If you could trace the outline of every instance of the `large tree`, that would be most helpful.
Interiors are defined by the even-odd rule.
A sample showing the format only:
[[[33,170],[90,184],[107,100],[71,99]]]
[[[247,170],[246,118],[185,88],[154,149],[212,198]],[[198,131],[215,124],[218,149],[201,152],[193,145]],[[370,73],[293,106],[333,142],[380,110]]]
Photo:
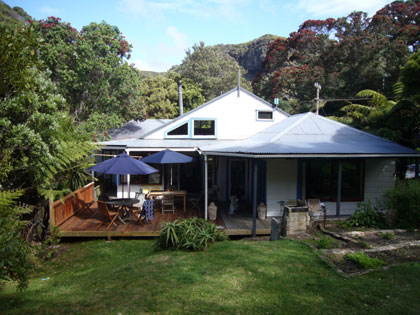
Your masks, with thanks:
[[[202,89],[204,97],[209,100],[235,87],[238,81],[238,70],[242,72],[241,85],[246,88],[250,88],[248,82],[244,77],[246,72],[231,56],[214,46],[205,46],[204,42],[201,42],[192,46],[192,50],[187,50],[186,56],[181,64],[173,69],[174,71],[180,74],[183,78],[187,78],[200,85]]]
[[[173,72],[167,73],[169,74],[146,78],[142,80],[142,99],[146,113],[146,116],[150,118],[173,118],[179,115],[178,96],[178,81],[181,80],[181,76]],[[183,99],[184,113],[204,103],[205,99],[202,93],[202,89],[190,79],[182,79],[182,95]]]
[[[76,121],[84,121],[93,113],[99,113],[114,114],[125,120],[142,118],[144,114],[140,98],[140,72],[126,62],[130,57],[130,46],[117,27],[104,23],[92,23],[86,26],[79,32],[68,23],[62,22],[60,18],[50,17],[45,20],[33,22],[35,27],[44,39],[39,49],[41,58],[52,73],[51,78],[57,85],[61,94],[65,97],[68,106],[67,110],[73,115]]]
[[[420,12],[420,2],[416,1],[402,2],[396,1],[379,11],[370,19],[364,12],[354,12],[345,17],[337,19],[315,20],[308,20],[301,25],[298,31],[291,34],[286,40],[278,39],[271,44],[264,63],[265,71],[255,78],[253,84],[254,91],[270,101],[275,97],[285,97],[295,100],[294,113],[308,110],[314,103],[315,88],[313,86],[316,81],[323,86],[322,93],[323,98],[350,98],[363,89],[370,89],[380,91],[388,96],[392,95],[393,84],[397,81],[400,67],[405,63],[411,51],[416,50],[420,36],[419,20]],[[336,114],[336,108],[331,107],[332,112]],[[339,102],[338,109],[345,104]]]

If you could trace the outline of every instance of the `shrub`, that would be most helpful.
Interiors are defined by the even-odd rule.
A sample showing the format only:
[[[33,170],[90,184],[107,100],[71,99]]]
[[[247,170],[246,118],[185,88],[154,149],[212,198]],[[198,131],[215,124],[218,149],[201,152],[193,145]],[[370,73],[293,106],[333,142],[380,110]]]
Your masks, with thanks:
[[[381,228],[386,227],[386,221],[384,213],[380,212],[377,207],[372,207],[371,201],[369,199],[363,202],[359,202],[356,210],[346,223],[347,227],[355,227],[353,226],[360,227],[375,228],[377,227]]]
[[[29,260],[30,250],[22,235],[24,225],[24,221],[20,220],[21,215],[28,212],[30,210],[26,208],[17,207],[15,202],[21,195],[23,191],[0,191],[0,286],[2,281],[18,281],[18,289],[22,290],[27,287],[28,281],[27,275],[31,267]]]
[[[378,235],[382,238],[387,240],[391,240],[395,238],[395,234],[391,232],[379,232]]]
[[[318,248],[324,249],[328,249],[333,248],[335,244],[333,240],[330,238],[326,237],[322,237],[322,238],[318,240],[317,245]]]
[[[158,248],[163,249],[178,249],[199,251],[207,248],[209,243],[226,240],[227,238],[226,234],[222,231],[218,230],[214,224],[199,218],[189,218],[185,219],[178,219],[172,222],[166,222],[162,228],[161,233],[156,243]]]
[[[366,269],[371,269],[376,268],[382,266],[386,264],[383,260],[377,258],[373,258],[369,257],[366,253],[362,252],[358,252],[356,253],[352,253],[348,254],[345,256],[347,260],[354,262],[359,268]]]
[[[416,228],[420,228],[420,181],[416,180],[410,180],[408,181],[400,182],[394,187],[388,190],[384,193],[383,200],[384,204],[387,209],[393,209],[395,212],[392,224],[398,227],[411,229]]]

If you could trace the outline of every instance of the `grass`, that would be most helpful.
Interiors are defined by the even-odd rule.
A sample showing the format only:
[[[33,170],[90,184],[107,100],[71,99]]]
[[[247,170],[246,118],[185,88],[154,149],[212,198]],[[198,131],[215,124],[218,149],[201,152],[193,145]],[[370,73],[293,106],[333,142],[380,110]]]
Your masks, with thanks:
[[[53,261],[46,262],[34,269],[28,290],[22,294],[15,292],[15,284],[8,284],[0,294],[0,314],[54,314],[73,313],[96,314],[183,313],[236,313],[341,314],[353,313],[364,314],[418,314],[420,309],[420,263],[412,263],[391,267],[388,271],[380,270],[358,277],[344,278],[319,259],[315,252],[306,245],[290,240],[271,242],[228,241],[214,244],[205,252],[153,251],[153,240],[121,240],[110,242],[95,240],[69,244],[69,250]]]

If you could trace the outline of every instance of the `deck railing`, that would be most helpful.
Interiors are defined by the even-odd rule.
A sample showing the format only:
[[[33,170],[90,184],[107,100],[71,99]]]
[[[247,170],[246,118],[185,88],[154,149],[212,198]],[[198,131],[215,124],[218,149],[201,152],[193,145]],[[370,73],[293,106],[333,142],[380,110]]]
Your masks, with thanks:
[[[92,201],[93,197],[94,184],[93,182],[85,186],[64,197],[62,200],[58,200],[52,203],[50,211],[50,223],[57,226],[61,224],[71,217],[82,207],[79,198],[88,203]]]

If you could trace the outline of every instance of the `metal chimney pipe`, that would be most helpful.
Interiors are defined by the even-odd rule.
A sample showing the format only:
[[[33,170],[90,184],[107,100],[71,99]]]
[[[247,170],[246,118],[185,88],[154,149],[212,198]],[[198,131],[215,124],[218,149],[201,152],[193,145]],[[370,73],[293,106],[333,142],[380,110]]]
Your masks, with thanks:
[[[179,80],[178,83],[178,95],[179,111],[179,116],[182,116],[183,114],[183,106],[182,89],[182,80]]]

